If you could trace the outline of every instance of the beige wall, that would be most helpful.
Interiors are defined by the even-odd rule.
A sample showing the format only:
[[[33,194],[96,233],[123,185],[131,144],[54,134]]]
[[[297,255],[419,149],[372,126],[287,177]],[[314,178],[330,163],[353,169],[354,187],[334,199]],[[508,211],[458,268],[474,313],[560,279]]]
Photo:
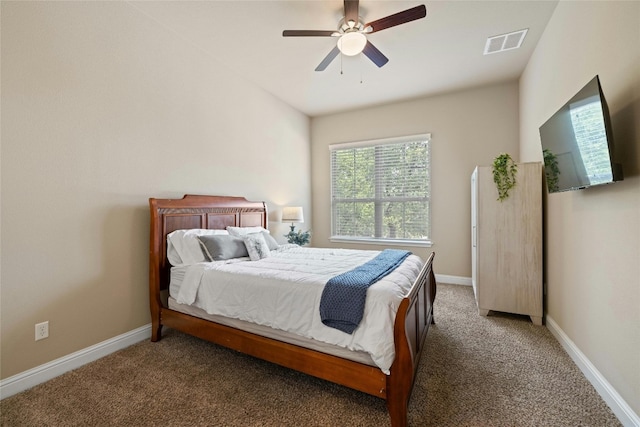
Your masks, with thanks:
[[[185,40],[157,25],[125,2],[2,2],[2,45],[1,248],[1,378],[5,378],[134,329],[148,323],[148,197],[179,197],[185,193],[239,195],[255,200],[265,200],[274,215],[285,204],[302,205],[310,222],[310,119],[242,79]],[[50,321],[50,338],[34,343],[34,323]],[[278,237],[287,231],[286,224],[272,223],[272,232]]]
[[[636,413],[640,412],[640,2],[577,2],[561,1],[547,27],[520,81],[521,146],[520,151],[523,160],[542,160],[538,127],[595,75],[599,75],[612,117],[617,156],[623,165],[626,180],[613,185],[546,196],[546,253],[547,313],[586,356]]]
[[[435,270],[436,274],[471,277],[470,242],[470,175],[476,165],[490,165],[494,157],[501,152],[510,152],[514,158],[518,159],[518,94],[517,83],[513,82],[370,108],[313,118],[311,123],[312,135],[312,185],[314,224],[314,246],[332,246],[380,249],[380,246],[336,244],[329,243],[330,231],[330,189],[329,144],[336,143],[426,133],[431,133],[432,177],[432,237],[434,244],[432,248],[407,248],[423,256],[432,251],[436,251]]]
[[[58,3],[2,2],[1,149],[0,375],[3,379],[148,323],[147,290],[148,197],[176,197],[186,193],[241,195],[253,200],[266,200],[274,215],[283,204],[303,205],[315,246],[330,246],[328,145],[332,143],[431,132],[433,147],[433,235],[437,274],[470,277],[469,176],[475,164],[489,165],[496,154],[505,151],[524,162],[542,159],[537,128],[590,78],[599,73],[613,118],[618,151],[627,179],[613,186],[549,196],[546,200],[546,252],[547,312],[632,407],[640,414],[640,155],[640,2],[561,2],[518,85],[510,83],[310,119],[257,88],[125,3],[92,2]],[[34,323],[49,320],[51,338],[34,343]],[[271,222],[275,236],[285,233],[288,226]]]

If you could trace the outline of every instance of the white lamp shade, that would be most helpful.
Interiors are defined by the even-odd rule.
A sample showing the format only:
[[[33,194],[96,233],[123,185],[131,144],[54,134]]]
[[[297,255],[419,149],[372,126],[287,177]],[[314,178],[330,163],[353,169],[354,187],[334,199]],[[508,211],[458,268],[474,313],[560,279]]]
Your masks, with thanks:
[[[345,55],[349,56],[353,56],[358,54],[362,52],[367,42],[366,36],[364,34],[357,32],[350,32],[343,35],[339,38],[337,42],[337,46],[341,52]]]
[[[291,222],[302,223],[304,222],[303,211],[303,207],[284,207],[282,215],[282,222]]]

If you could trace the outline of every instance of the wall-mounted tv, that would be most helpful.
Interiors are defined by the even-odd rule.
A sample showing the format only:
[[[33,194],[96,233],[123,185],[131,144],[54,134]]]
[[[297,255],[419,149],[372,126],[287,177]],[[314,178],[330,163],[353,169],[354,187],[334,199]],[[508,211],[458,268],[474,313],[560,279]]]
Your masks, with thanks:
[[[604,97],[598,76],[597,75],[539,128],[543,153],[547,186],[549,193],[581,189],[593,186],[612,183],[623,179],[621,164],[613,163],[613,136],[608,107]]]

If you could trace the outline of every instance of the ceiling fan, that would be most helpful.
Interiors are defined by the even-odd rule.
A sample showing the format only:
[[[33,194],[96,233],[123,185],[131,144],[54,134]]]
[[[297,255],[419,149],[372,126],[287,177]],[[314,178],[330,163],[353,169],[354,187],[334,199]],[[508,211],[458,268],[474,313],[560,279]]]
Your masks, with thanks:
[[[283,30],[283,37],[334,37],[338,38],[336,45],[314,70],[323,71],[339,53],[349,56],[353,56],[362,53],[379,67],[383,66],[390,60],[367,39],[366,35],[415,20],[426,17],[426,6],[422,5],[411,8],[365,24],[361,20],[359,13],[359,0],[344,0],[344,18],[339,22],[337,31],[329,30]]]

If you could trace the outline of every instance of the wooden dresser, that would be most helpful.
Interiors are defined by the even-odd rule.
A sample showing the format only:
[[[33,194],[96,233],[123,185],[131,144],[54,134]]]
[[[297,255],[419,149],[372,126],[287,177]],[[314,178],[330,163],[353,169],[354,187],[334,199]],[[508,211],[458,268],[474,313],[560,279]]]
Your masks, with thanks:
[[[509,193],[509,197],[503,201],[498,201],[498,195],[493,178],[492,167],[476,167],[471,177],[472,210],[471,214],[472,250],[472,282],[479,313],[486,316],[491,310],[525,315],[529,316],[534,324],[541,325],[543,313],[542,240],[542,163],[519,163],[515,186]]]

